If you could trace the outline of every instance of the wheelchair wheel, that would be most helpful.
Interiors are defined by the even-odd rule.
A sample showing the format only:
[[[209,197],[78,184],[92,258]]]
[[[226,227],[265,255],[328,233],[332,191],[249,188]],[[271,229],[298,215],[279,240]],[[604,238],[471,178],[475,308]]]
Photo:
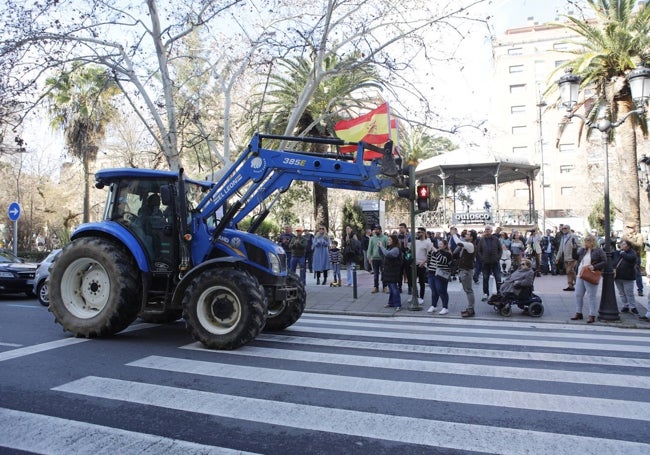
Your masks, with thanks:
[[[504,305],[499,311],[500,315],[506,317],[510,317],[512,313],[512,309],[510,305]]]
[[[540,317],[543,315],[544,311],[544,307],[542,303],[536,302],[534,302],[530,304],[528,308],[528,312],[531,317]]]

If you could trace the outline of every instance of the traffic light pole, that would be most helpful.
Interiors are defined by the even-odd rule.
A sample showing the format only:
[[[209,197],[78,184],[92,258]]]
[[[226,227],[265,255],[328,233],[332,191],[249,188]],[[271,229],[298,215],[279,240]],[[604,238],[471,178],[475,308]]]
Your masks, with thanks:
[[[407,308],[410,311],[419,311],[422,309],[418,303],[417,280],[417,272],[415,244],[415,235],[416,231],[415,222],[415,193],[409,199],[410,224],[411,240],[410,246],[412,262],[410,271],[411,275],[412,290],[410,302]],[[415,164],[410,163],[408,168],[409,172],[409,187],[413,193],[415,186]]]

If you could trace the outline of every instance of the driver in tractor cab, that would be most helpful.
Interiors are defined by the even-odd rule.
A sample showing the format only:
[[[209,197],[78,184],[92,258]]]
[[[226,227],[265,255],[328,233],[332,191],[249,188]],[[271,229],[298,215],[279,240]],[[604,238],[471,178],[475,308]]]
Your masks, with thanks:
[[[139,215],[142,216],[162,216],[163,214],[160,207],[161,200],[159,194],[151,194],[147,199],[145,205],[141,209]]]

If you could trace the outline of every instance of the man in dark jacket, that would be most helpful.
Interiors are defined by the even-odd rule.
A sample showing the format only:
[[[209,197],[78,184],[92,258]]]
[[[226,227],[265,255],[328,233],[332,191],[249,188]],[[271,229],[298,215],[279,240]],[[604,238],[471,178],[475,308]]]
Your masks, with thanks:
[[[555,258],[556,249],[555,244],[555,238],[552,234],[552,232],[550,229],[546,229],[546,234],[542,237],[540,241],[541,253],[541,270],[544,275],[548,275],[549,271],[552,275],[556,275]]]
[[[483,296],[482,301],[487,301],[489,294],[489,277],[493,274],[496,284],[496,291],[499,293],[501,277],[499,262],[502,250],[499,238],[494,235],[492,226],[488,225],[484,227],[484,232],[478,243],[477,256],[480,260],[482,265],[483,289]]]

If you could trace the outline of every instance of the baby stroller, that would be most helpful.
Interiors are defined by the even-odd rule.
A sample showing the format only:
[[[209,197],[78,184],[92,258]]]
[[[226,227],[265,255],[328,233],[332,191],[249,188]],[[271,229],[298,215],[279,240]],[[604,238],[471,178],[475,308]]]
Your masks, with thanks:
[[[540,297],[533,293],[533,286],[515,286],[520,292],[519,297],[509,292],[505,295],[495,294],[488,299],[487,303],[493,306],[494,310],[498,312],[501,316],[510,317],[512,313],[512,306],[515,305],[532,317],[541,317],[544,312],[544,307]]]

